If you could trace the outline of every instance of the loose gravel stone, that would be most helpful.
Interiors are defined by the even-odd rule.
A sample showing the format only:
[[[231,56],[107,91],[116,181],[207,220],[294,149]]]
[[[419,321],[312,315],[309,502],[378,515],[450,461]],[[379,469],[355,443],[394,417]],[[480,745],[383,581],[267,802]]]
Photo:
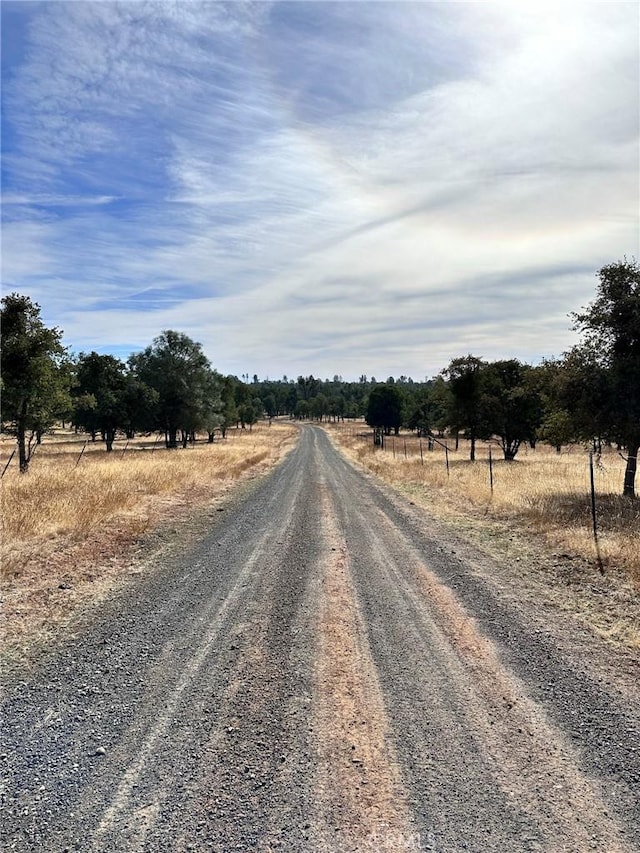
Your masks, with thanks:
[[[322,430],[304,426],[298,445],[271,475],[211,515],[209,535],[111,599],[27,674],[7,676],[1,728],[4,808],[0,847],[29,853],[210,850],[280,850],[295,853],[422,849],[440,853],[554,850],[640,850],[640,707],[638,659],[614,660],[603,642],[587,633],[568,615],[536,610],[505,583],[496,584],[493,566],[463,541],[451,536],[415,507],[356,470],[335,451]],[[354,650],[345,675],[328,666],[335,650]],[[332,601],[327,566],[345,598]],[[340,607],[348,608],[347,636],[339,637]],[[325,701],[334,694],[342,703],[332,716]],[[394,786],[380,784],[385,770],[393,770]],[[329,672],[334,683],[319,684],[318,673]],[[389,828],[394,804],[402,818]],[[378,699],[367,704],[366,683]]]

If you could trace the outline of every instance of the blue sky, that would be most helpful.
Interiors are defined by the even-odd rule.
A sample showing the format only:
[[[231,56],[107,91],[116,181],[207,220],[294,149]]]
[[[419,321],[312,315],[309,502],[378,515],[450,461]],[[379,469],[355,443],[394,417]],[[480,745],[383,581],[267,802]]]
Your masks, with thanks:
[[[41,304],[45,322],[61,327],[74,351],[111,352],[122,357],[147,345],[162,329],[175,328],[201,342],[213,365],[222,372],[277,377],[287,373],[430,377],[467,352],[487,358],[518,357],[531,363],[564,350],[577,340],[567,315],[594,298],[597,269],[624,256],[639,258],[639,5],[635,2],[281,2],[80,2],[2,2],[2,89],[3,291],[22,291]]]

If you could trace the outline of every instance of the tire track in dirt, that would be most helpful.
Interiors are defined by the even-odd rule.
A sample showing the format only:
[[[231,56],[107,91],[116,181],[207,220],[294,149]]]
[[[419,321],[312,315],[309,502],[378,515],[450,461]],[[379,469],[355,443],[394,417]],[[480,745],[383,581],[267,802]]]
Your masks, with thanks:
[[[317,630],[314,681],[314,730],[318,757],[316,814],[321,849],[347,853],[379,849],[380,837],[399,839],[399,846],[415,834],[397,761],[389,737],[389,725],[382,695],[350,573],[346,543],[339,530],[328,487],[322,485],[320,511],[325,544],[321,578],[321,594]]]
[[[116,838],[126,839],[127,851],[156,850],[164,802],[186,796],[195,755],[188,720],[206,721],[212,727],[206,744],[198,743],[198,763],[206,769],[217,762],[225,769],[225,779],[219,779],[219,797],[212,799],[207,795],[207,772],[188,809],[195,814],[201,802],[206,807],[209,826],[217,822],[211,819],[216,813],[223,813],[230,791],[229,754],[241,731],[251,751],[261,721],[256,702],[264,709],[273,696],[274,677],[271,684],[265,677],[269,670],[269,645],[265,636],[272,617],[264,609],[277,601],[280,556],[296,538],[302,502],[298,499],[303,487],[302,471],[298,467],[288,481],[285,495],[269,497],[273,523],[261,525],[261,531],[251,543],[224,597],[205,595],[196,616],[184,625],[183,633],[166,643],[146,676],[147,690],[155,703],[159,692],[163,696],[150,726],[133,733],[122,752],[137,756],[125,766],[115,792],[103,811],[90,843],[92,852],[113,850]],[[184,752],[184,768],[177,774],[164,766],[163,744],[167,741]],[[171,843],[174,849],[189,849],[193,839],[191,829],[184,835],[172,833]],[[258,767],[243,779],[245,764],[241,765],[240,783],[251,782]],[[171,608],[180,598],[176,593],[161,609]],[[92,809],[90,794],[83,809],[88,815]],[[185,584],[194,585],[192,574],[186,574]],[[257,720],[253,732],[246,722],[251,719]],[[257,752],[254,748],[249,762],[254,765]],[[278,777],[287,769],[278,765]],[[262,677],[262,690],[255,683]],[[219,849],[226,851],[226,840]]]
[[[263,552],[265,543],[271,534],[267,532],[257,543],[238,576],[228,596],[218,608],[206,631],[198,640],[197,649],[187,662],[181,675],[169,695],[165,696],[162,709],[137,749],[137,756],[123,774],[114,796],[102,816],[92,839],[91,849],[97,853],[104,848],[104,840],[117,822],[124,823],[132,809],[132,793],[157,750],[159,741],[164,737],[178,709],[182,696],[199,676],[230,614],[246,594],[245,588]],[[157,801],[152,809],[145,811],[144,831],[128,839],[128,848],[131,853],[141,850],[150,827],[151,817],[159,811]]]
[[[450,654],[450,685],[466,698],[463,706],[469,727],[498,784],[509,801],[534,821],[548,853],[572,850],[604,849],[611,853],[632,853],[633,848],[626,842],[620,828],[609,814],[598,782],[585,776],[579,768],[579,758],[562,732],[551,723],[543,708],[530,697],[521,681],[504,666],[494,645],[482,632],[450,588],[442,583],[380,510],[368,526],[372,545],[390,567],[396,583],[421,620],[435,624],[441,635],[440,645]],[[401,555],[395,551],[393,560],[384,541],[390,538],[400,541]],[[414,588],[407,584],[407,579],[414,580]]]
[[[338,496],[337,510],[353,560],[353,580],[372,643],[372,653],[393,727],[392,732],[418,831],[438,850],[464,850],[470,839],[485,838],[475,850],[548,851],[552,853],[579,853],[592,849],[630,852],[637,849],[613,814],[611,790],[605,792],[602,779],[587,772],[579,752],[522,680],[506,665],[496,645],[482,629],[452,589],[431,568],[430,557],[442,548],[416,547],[413,533],[391,510],[388,500],[347,465],[333,464],[328,473],[332,494]]]

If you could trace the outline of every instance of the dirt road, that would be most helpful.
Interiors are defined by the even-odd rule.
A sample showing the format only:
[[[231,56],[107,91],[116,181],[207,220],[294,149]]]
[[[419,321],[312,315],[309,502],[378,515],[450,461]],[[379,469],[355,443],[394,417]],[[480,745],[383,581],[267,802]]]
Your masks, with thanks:
[[[333,448],[323,430],[305,426],[295,451],[242,501],[228,507],[208,537],[190,553],[163,566],[86,620],[66,644],[45,658],[26,680],[9,680],[2,708],[3,807],[1,837],[3,850],[48,851],[364,851],[636,851],[640,849],[640,699],[638,662],[615,654],[564,616],[550,611],[531,612],[507,577],[410,506],[353,468]]]

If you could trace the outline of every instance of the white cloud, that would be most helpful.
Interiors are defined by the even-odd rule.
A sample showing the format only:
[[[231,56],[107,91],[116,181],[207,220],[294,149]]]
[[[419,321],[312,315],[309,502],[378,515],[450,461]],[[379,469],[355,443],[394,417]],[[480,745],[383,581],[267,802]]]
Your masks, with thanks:
[[[323,374],[433,374],[455,356],[480,349],[482,355],[535,358],[564,349],[572,340],[565,314],[591,299],[598,266],[638,252],[638,9],[631,4],[346,4],[50,3],[34,11],[26,59],[9,80],[5,123],[9,126],[7,198],[13,220],[5,223],[4,280],[48,303],[76,349],[145,344],[164,327],[179,328],[204,343],[213,362],[223,370],[276,375],[304,370]]]

